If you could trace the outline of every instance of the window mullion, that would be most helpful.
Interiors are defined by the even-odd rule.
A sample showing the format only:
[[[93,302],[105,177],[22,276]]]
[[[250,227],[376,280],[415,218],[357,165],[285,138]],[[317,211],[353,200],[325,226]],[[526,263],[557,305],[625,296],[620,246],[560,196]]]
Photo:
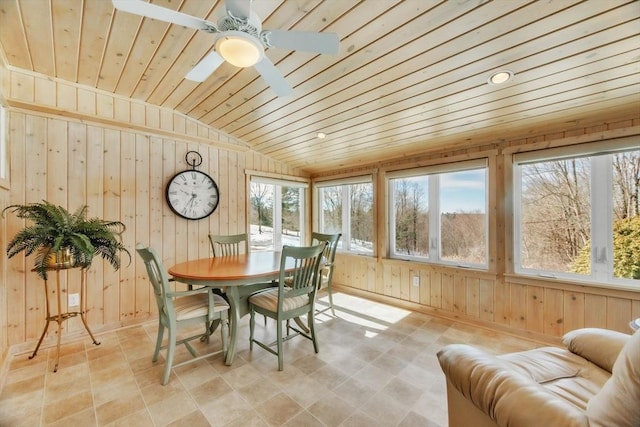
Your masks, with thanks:
[[[611,154],[601,156],[594,156],[591,160],[592,173],[591,178],[591,243],[592,277],[597,280],[607,280],[613,277],[613,198],[612,191],[613,187],[612,164]]]
[[[351,192],[351,186],[346,185],[342,187],[342,219],[343,239],[343,243],[344,247],[347,251],[351,250],[351,204],[350,200]]]
[[[388,192],[389,196],[388,198],[389,202],[388,209],[389,225],[389,254],[395,254],[396,248],[396,226],[395,228],[396,220],[395,210],[396,200],[395,201],[396,194],[395,187],[396,189],[396,181],[392,180],[388,180]]]
[[[520,271],[522,264],[522,252],[523,248],[522,233],[522,186],[522,167],[518,164],[514,167],[513,188],[513,249],[513,267],[514,271]]]
[[[279,185],[274,185],[273,216],[273,232],[274,248],[282,248],[282,187]]]
[[[440,216],[439,183],[439,176],[437,175],[430,175],[428,181],[428,186],[429,190],[428,194],[429,200],[429,259],[435,261],[439,261],[441,252],[440,247],[441,240],[440,231]]]
[[[306,199],[307,189],[302,188],[298,189],[299,193],[299,221],[300,227],[299,234],[300,232],[299,239],[300,245],[304,245],[307,241],[306,237],[307,227],[305,224],[307,223],[306,218],[306,210],[307,206]]]

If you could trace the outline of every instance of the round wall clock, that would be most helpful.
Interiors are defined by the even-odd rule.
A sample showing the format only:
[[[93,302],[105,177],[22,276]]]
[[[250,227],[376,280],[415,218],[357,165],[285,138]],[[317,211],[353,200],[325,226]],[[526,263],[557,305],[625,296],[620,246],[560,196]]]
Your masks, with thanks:
[[[190,150],[185,156],[187,163],[193,167],[193,169],[180,172],[173,176],[169,181],[166,187],[166,199],[168,204],[174,213],[184,218],[194,220],[201,219],[207,217],[213,213],[217,207],[219,202],[219,190],[213,178],[205,173],[194,169],[202,163],[202,158],[199,153]]]

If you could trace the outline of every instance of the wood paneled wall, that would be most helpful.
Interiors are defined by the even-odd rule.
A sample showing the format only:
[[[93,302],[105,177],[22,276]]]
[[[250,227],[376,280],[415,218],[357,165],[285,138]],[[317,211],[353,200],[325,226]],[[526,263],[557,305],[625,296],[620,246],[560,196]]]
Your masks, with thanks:
[[[132,255],[131,265],[125,255],[121,269],[116,271],[107,263],[96,261],[88,272],[88,322],[94,333],[145,321],[155,315],[156,307],[144,266],[135,252],[136,241],[148,244],[157,249],[167,266],[189,259],[210,256],[208,233],[238,233],[246,230],[245,170],[260,171],[275,175],[301,176],[297,172],[252,151],[243,143],[175,112],[61,81],[56,81],[18,70],[9,70],[6,99],[9,106],[10,188],[6,197],[0,197],[3,206],[47,200],[73,210],[87,204],[89,216],[124,222],[127,228],[122,239]],[[6,279],[1,283],[8,297],[1,311],[7,313],[5,348],[10,346],[17,351],[32,349],[44,326],[45,300],[42,281],[30,270],[34,260],[20,255],[6,261]],[[219,208],[208,219],[189,221],[176,216],[165,203],[165,184],[174,174],[189,167],[185,162],[185,153],[193,149],[202,155],[203,162],[199,169],[208,173],[216,180],[221,192]],[[79,292],[80,271],[70,270],[61,273],[63,310],[66,310],[66,294]],[[6,212],[3,233],[11,237],[24,226],[24,221]],[[72,318],[64,324],[63,336],[70,337],[84,332],[80,318]],[[55,328],[50,327],[48,340],[55,338]],[[49,280],[51,290],[55,284],[55,274]]]
[[[0,215],[0,312],[0,379],[5,378],[4,374],[9,348],[7,330],[8,319],[7,314],[7,291],[6,258],[3,253],[7,242],[7,234],[6,219]],[[2,59],[0,57],[0,104],[5,105],[5,97],[8,92],[8,72]],[[9,197],[9,180],[5,178],[0,180],[0,206],[4,206],[8,205]]]
[[[582,327],[601,327],[629,333],[629,321],[640,316],[640,291],[621,290],[555,280],[539,279],[512,274],[511,253],[510,159],[514,152],[578,144],[618,137],[634,136],[640,141],[640,116],[586,124],[562,132],[497,143],[471,150],[438,153],[409,160],[368,165],[368,170],[377,172],[375,200],[384,205],[377,209],[377,257],[368,257],[338,253],[336,257],[336,269],[333,277],[336,284],[389,301],[407,305],[411,308],[504,330],[541,340],[556,342],[565,332]],[[385,171],[481,157],[489,158],[489,203],[491,207],[489,227],[489,271],[481,271],[397,260],[387,259],[387,236]],[[412,286],[414,276],[419,276],[419,286]],[[344,176],[355,171],[336,171]]]
[[[383,296],[388,301],[407,304],[410,308],[506,331],[544,341],[553,341],[568,331],[583,327],[599,327],[629,332],[628,324],[631,319],[640,317],[640,296],[638,292],[625,291],[560,282],[509,277],[503,275],[385,259],[339,254],[336,257],[336,269],[334,273],[334,282],[339,285],[365,292],[372,296]],[[420,286],[413,286],[411,279],[418,275]]]

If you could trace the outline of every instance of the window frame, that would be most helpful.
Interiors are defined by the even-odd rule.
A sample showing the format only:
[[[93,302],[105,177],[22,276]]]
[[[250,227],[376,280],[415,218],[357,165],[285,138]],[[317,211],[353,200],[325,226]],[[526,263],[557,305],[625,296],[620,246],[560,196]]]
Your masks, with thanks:
[[[296,187],[301,189],[300,200],[300,245],[304,245],[307,240],[307,236],[309,228],[309,217],[307,214],[309,205],[308,202],[309,182],[303,178],[291,177],[275,177],[259,172],[247,172],[248,178],[247,188],[248,192],[247,215],[247,226],[250,251],[251,249],[251,214],[252,210],[251,191],[251,185],[254,183],[274,186],[273,225],[273,250],[281,250],[283,245],[282,242],[282,187]]]
[[[464,160],[415,168],[390,171],[386,174],[387,201],[388,235],[388,255],[390,259],[404,260],[462,268],[488,271],[490,267],[490,220],[489,216],[490,178],[489,158],[482,157],[470,160]],[[477,170],[485,170],[484,186],[485,190],[484,210],[485,220],[485,234],[484,238],[485,252],[485,258],[484,263],[480,264],[468,262],[453,261],[442,258],[441,218],[440,199],[441,194],[440,178],[443,174]],[[428,178],[429,234],[429,256],[422,256],[395,253],[395,213],[394,180],[423,176]]]
[[[342,235],[336,252],[346,253],[372,257],[376,256],[376,243],[377,239],[376,224],[376,189],[374,176],[373,172],[365,174],[317,181],[313,182],[314,225],[314,229],[324,233],[322,212],[323,202],[320,191],[324,188],[338,186],[348,186],[360,184],[371,184],[372,188],[372,221],[373,225],[372,238],[372,248],[371,252],[363,251],[351,248],[351,208],[350,191],[346,192],[342,190],[342,202],[343,206],[342,213]]]
[[[607,139],[599,141],[516,153],[512,154],[512,170],[513,218],[512,223],[513,235],[512,266],[514,274],[530,277],[586,283],[591,285],[597,284],[610,288],[619,288],[636,290],[640,289],[640,280],[614,277],[613,218],[613,176],[612,157],[617,153],[638,150],[638,136]],[[520,220],[522,213],[522,170],[521,166],[549,161],[567,160],[586,157],[590,158],[590,246],[591,272],[588,276],[583,274],[522,267],[522,225]],[[606,200],[593,197],[600,194],[607,194]],[[592,202],[598,199],[598,203]]]

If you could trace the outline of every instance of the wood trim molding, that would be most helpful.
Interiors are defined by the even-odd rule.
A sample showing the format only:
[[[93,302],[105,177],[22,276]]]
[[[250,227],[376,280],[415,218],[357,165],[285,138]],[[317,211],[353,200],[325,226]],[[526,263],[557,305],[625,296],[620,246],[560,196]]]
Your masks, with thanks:
[[[573,281],[570,282],[566,280],[540,277],[533,277],[510,273],[504,275],[505,282],[529,286],[533,286],[557,289],[575,292],[587,292],[593,294],[611,297],[615,297],[640,301],[640,290],[635,289],[631,286],[618,286],[609,284],[605,285],[600,285],[597,283]]]
[[[243,152],[251,151],[249,147],[221,142],[212,140],[208,138],[191,135],[186,134],[129,122],[123,122],[118,120],[59,109],[54,107],[49,107],[33,103],[13,99],[7,100],[7,105],[15,110],[30,114],[46,117],[58,117],[62,116],[68,119],[85,123],[89,122],[98,124],[105,127],[121,130],[124,128],[151,136],[155,136],[179,141],[201,143],[230,151]]]
[[[526,152],[575,145],[617,138],[640,135],[640,126],[629,126],[631,127],[620,128],[585,134],[554,139],[545,141],[534,142],[511,147],[505,147],[501,153],[505,155],[509,155]]]

